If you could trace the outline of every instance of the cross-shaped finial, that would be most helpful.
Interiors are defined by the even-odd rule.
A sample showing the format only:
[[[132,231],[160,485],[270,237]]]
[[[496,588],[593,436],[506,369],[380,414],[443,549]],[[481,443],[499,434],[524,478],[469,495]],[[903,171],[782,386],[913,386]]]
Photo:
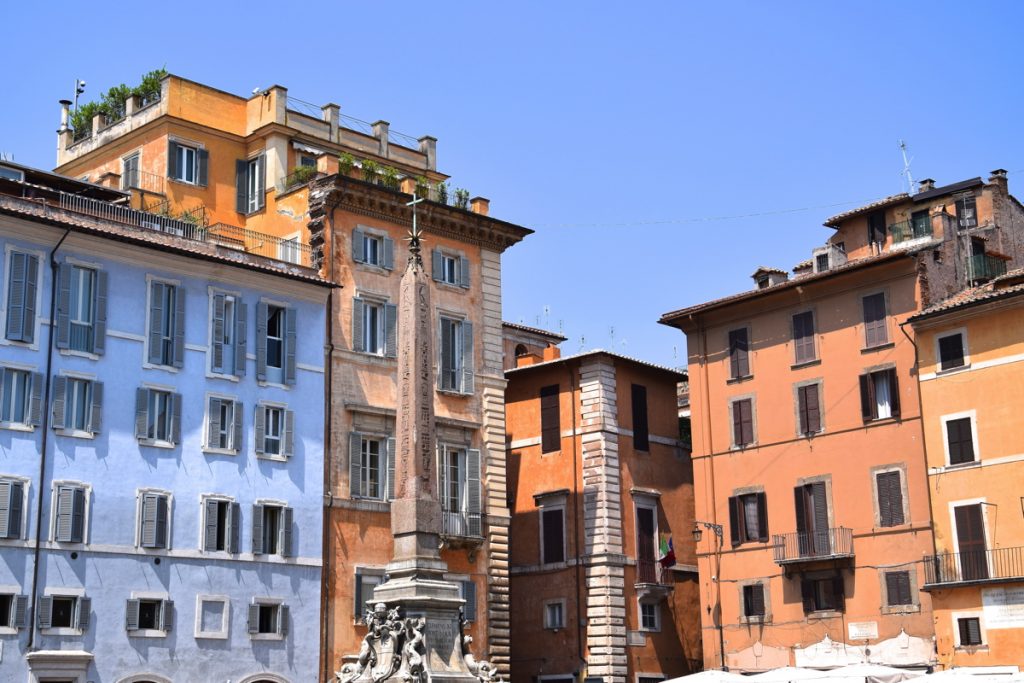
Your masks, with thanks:
[[[412,227],[407,238],[410,248],[410,260],[414,260],[418,263],[422,263],[420,252],[421,250],[421,239],[422,231],[418,228],[417,219],[416,205],[425,199],[421,197],[408,202],[407,205],[412,207]]]

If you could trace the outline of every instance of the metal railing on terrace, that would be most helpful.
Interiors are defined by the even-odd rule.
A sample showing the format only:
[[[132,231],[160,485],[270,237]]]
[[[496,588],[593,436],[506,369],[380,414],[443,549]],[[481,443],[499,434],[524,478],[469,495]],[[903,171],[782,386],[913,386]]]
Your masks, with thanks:
[[[925,588],[960,584],[985,583],[1014,580],[1024,580],[1024,547],[1012,547],[978,551],[972,551],[956,553],[942,553],[926,557],[925,564]]]
[[[311,247],[303,243],[297,238],[287,239],[254,231],[223,223],[216,223],[205,229],[205,241],[274,259],[308,267],[311,263]]]
[[[986,254],[975,254],[970,257],[968,279],[973,281],[984,280],[990,280],[996,277],[1003,275],[1007,272],[1007,265],[1005,260]]]
[[[163,194],[165,191],[165,179],[163,175],[148,172],[136,169],[133,173],[123,176],[121,185],[123,190],[136,189],[157,194]]]
[[[454,537],[482,537],[482,517],[480,513],[471,513],[459,511],[454,511],[442,510],[442,535]]]
[[[785,564],[816,561],[826,559],[845,558],[854,556],[851,529],[840,527],[811,532],[798,532],[773,536],[774,559],[777,564]]]
[[[204,227],[199,223],[143,211],[67,193],[60,193],[59,208],[135,227],[171,234],[191,240],[203,241]]]
[[[286,106],[293,111],[321,120],[323,119],[323,107],[314,104],[288,95],[286,99]],[[338,126],[355,131],[371,137],[375,137],[372,123],[338,112]],[[412,136],[388,129],[388,142],[415,150],[419,150],[419,140]]]
[[[927,237],[931,237],[936,233],[935,227],[941,227],[944,235],[952,234],[955,229],[956,218],[947,214],[939,213],[916,219],[912,219],[888,225],[888,230],[892,237],[893,245],[910,240]]]

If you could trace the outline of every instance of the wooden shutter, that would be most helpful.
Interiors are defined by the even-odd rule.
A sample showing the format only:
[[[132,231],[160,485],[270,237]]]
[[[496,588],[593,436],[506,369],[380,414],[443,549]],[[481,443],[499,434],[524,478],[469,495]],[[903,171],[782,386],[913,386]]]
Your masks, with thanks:
[[[829,528],[827,499],[826,494],[826,486],[824,482],[815,482],[808,485],[811,495],[813,503],[813,512],[814,532],[821,533],[827,532]]]
[[[107,271],[96,271],[95,317],[92,331],[93,339],[93,353],[100,355],[105,354],[105,340],[107,329],[107,318],[109,278]]]
[[[255,440],[254,449],[256,454],[261,455],[265,453],[265,436],[266,408],[262,405],[257,405],[254,417],[254,436]]]
[[[58,266],[57,275],[58,280],[57,299],[55,346],[61,349],[67,349],[70,345],[70,317],[71,295],[71,279],[73,268],[70,264],[63,263]]]
[[[179,170],[177,166],[177,148],[179,147],[175,142],[168,140],[167,165],[167,177],[176,179],[179,178]]]
[[[141,546],[148,548],[159,547],[157,544],[157,509],[160,497],[155,494],[144,494],[142,499],[141,522]]]
[[[94,433],[99,433],[102,429],[102,409],[104,390],[104,386],[102,382],[98,381],[91,381],[91,401],[88,425],[88,431]]]
[[[835,604],[834,606],[837,611],[845,611],[845,587],[844,580],[841,574],[837,574],[832,579],[832,591]]]
[[[543,454],[560,450],[561,441],[560,430],[560,407],[559,384],[541,387],[540,392],[541,442]]]
[[[0,538],[12,538],[13,523],[11,525],[11,513],[14,482],[8,481],[0,481]]]
[[[385,355],[389,358],[397,358],[397,305],[386,303],[383,306],[385,337]]]
[[[476,584],[471,580],[461,581],[463,595],[465,602],[463,609],[463,617],[466,621],[471,622],[475,621],[477,612],[476,597]]]
[[[737,446],[742,447],[753,443],[752,404],[752,399],[741,399],[733,402],[734,439]]]
[[[287,385],[294,385],[296,381],[297,343],[297,311],[293,308],[288,307],[283,310],[285,329],[285,341],[284,339],[285,352],[284,383]]]
[[[432,249],[432,277],[434,281],[442,281],[443,262],[442,253],[439,248]]]
[[[737,378],[749,376],[749,363],[748,336],[746,328],[729,331],[729,347],[731,378]]]
[[[797,534],[806,534],[809,530],[810,525],[808,519],[807,513],[808,513],[805,503],[805,498],[806,494],[804,486],[797,486],[794,490],[795,513]]]
[[[758,541],[769,541],[768,528],[766,494],[762,492],[755,493],[757,497],[758,523]]]
[[[470,536],[482,537],[482,492],[481,469],[481,451],[476,449],[468,449],[466,453],[467,473],[467,496],[468,530]]]
[[[803,606],[803,611],[807,613],[815,612],[816,607],[815,588],[815,584],[814,580],[804,579],[801,582],[801,594]]]
[[[29,270],[37,270],[37,260],[35,256],[17,252],[11,252],[9,262],[6,339],[32,343],[34,335],[35,276]],[[28,315],[29,307],[33,311],[33,315]]]
[[[358,352],[364,352],[367,350],[365,346],[365,331],[364,327],[365,307],[365,303],[360,297],[354,297],[352,311],[352,350]]]
[[[169,398],[171,405],[171,410],[170,441],[175,444],[181,443],[181,427],[182,395],[177,393],[170,393]]]
[[[72,521],[74,505],[74,488],[67,486],[59,486],[57,492],[57,510],[55,524],[55,540],[59,542],[71,542],[73,537],[72,532]]]
[[[395,500],[396,484],[396,438],[386,438],[387,454],[387,497],[389,501]]]
[[[366,263],[365,250],[365,233],[362,229],[357,227],[352,231],[352,253],[353,261],[360,263]]]
[[[263,521],[264,505],[254,504],[252,507],[252,550],[253,554],[261,554],[264,552],[263,541]]]
[[[135,413],[135,435],[137,439],[146,439],[148,434],[148,416],[149,390],[146,388],[137,388],[136,392]]]
[[[808,311],[794,315],[792,321],[796,363],[808,362],[815,359],[814,324],[813,312]]]
[[[209,408],[208,406],[209,416],[207,422],[207,448],[219,448],[219,435],[221,428],[221,409],[222,399],[211,397],[209,401]]]
[[[213,551],[217,550],[218,523],[218,512],[219,504],[218,500],[208,499],[204,502],[205,513],[204,526],[205,528],[203,549],[206,551]]]
[[[470,288],[470,263],[468,258],[460,255],[459,258],[459,285],[463,288]]]
[[[71,525],[71,541],[77,543],[83,542],[85,529],[84,526],[86,499],[84,490],[76,487],[73,491],[72,497],[73,501]]]
[[[631,398],[633,437],[634,447],[637,451],[649,451],[649,438],[647,404],[647,394],[645,386],[633,384],[631,388]]]
[[[227,518],[229,527],[226,534],[225,534],[229,552],[234,554],[240,552],[240,537],[241,521],[240,504],[236,502],[232,502],[229,506]]]
[[[264,302],[259,302],[257,306],[256,332],[257,380],[262,381],[266,381],[267,365],[267,325],[269,310],[268,304]]]
[[[169,547],[168,536],[168,520],[169,502],[167,496],[161,495],[156,495],[156,547],[163,548]]]
[[[354,576],[355,581],[353,597],[354,611],[354,615],[357,620],[361,620],[363,616],[361,607],[363,602],[362,593],[362,573],[360,569],[356,567]]]
[[[243,214],[248,213],[247,168],[248,170],[248,162],[242,158],[236,161],[236,212]]]
[[[362,434],[358,432],[351,432],[349,438],[349,466],[350,488],[350,496],[353,498],[363,497],[365,493],[362,488],[362,479],[361,474],[362,470],[361,455]]]
[[[265,205],[266,181],[266,155],[261,153],[258,157],[258,173],[257,196],[257,205],[258,209],[263,209]]]
[[[173,361],[172,365],[177,368],[182,368],[184,363],[185,325],[185,291],[183,287],[174,286],[174,293],[175,308],[174,321]]]
[[[233,400],[231,410],[232,428],[232,440],[230,445],[231,449],[239,452],[242,450],[243,438],[243,424],[244,406],[242,402]]]
[[[76,601],[76,619],[75,621],[77,628],[83,631],[87,630],[91,622],[91,598],[85,597],[79,597]]]
[[[892,606],[905,605],[909,605],[913,604],[910,588],[909,572],[905,571],[894,571],[885,573],[887,600],[887,605]]]
[[[134,631],[139,629],[139,619],[140,605],[141,601],[138,599],[130,599],[126,602],[125,625],[126,631]]]
[[[28,420],[28,424],[34,427],[41,425],[42,405],[42,396],[44,388],[44,375],[41,373],[31,373],[30,378],[31,385],[30,390],[30,398]]]
[[[980,629],[980,619],[976,617],[958,619],[958,627],[960,638],[960,645],[965,646],[981,645],[982,641]]]
[[[160,629],[166,632],[172,632],[174,620],[174,603],[170,600],[162,600],[160,606],[160,620],[159,625]]]
[[[802,435],[810,435],[819,432],[821,428],[818,388],[817,384],[804,385],[798,388],[798,396],[800,423],[800,430]]]
[[[282,557],[293,557],[293,509],[290,507],[283,507],[280,512],[280,545],[279,552]]]
[[[453,343],[452,332],[452,323],[443,317],[439,319],[439,336],[438,351],[440,359],[438,365],[438,371],[437,376],[438,388],[442,390],[451,390],[455,388],[450,386],[452,369],[451,364],[451,351]]]
[[[17,595],[15,600],[12,626],[17,629],[22,629],[27,628],[28,601],[28,597],[24,595]]]
[[[254,634],[259,632],[259,620],[260,606],[256,604],[252,604],[248,606],[248,633]]]
[[[166,286],[164,283],[153,281],[150,290],[149,322],[148,359],[151,364],[162,364],[162,330],[164,290]]]
[[[859,376],[862,419],[866,423],[876,418],[876,406],[874,392],[874,383],[870,374],[863,374]]]
[[[894,367],[884,371],[888,376],[890,391],[890,404],[891,416],[898,419],[901,415],[900,404],[900,396],[897,372]]]
[[[283,431],[282,454],[287,457],[291,457],[294,452],[294,411],[286,409],[283,413]]]
[[[394,267],[394,240],[387,236],[382,236],[383,256],[383,267],[388,270],[392,270]]]
[[[463,339],[462,349],[463,355],[461,364],[462,366],[462,380],[461,393],[466,394],[474,394],[475,352],[473,341],[473,324],[467,320],[461,322],[462,341]]]
[[[940,338],[938,343],[939,345],[940,361],[942,370],[950,369],[964,366],[964,359],[963,338],[961,334],[957,333]]]
[[[946,421],[946,427],[950,461],[951,465],[973,462],[975,459],[971,419],[966,417]]]
[[[289,606],[282,604],[278,606],[278,633],[282,636],[287,636],[289,631],[290,615]]]
[[[762,584],[744,585],[744,616],[751,617],[765,616],[765,604],[763,590],[764,588]]]
[[[883,293],[879,293],[862,298],[865,332],[865,344],[869,348],[882,345],[888,342],[886,323],[885,297]]]
[[[37,621],[39,629],[47,629],[51,627],[52,619],[52,596],[40,596],[37,605]]]
[[[214,294],[212,304],[212,361],[213,369],[217,371],[229,371],[224,367],[224,347],[225,325],[225,295],[221,294]]]
[[[988,578],[987,544],[982,506],[978,504],[954,507],[954,513],[958,544],[960,567],[963,580],[967,581]]]
[[[206,187],[208,184],[208,170],[209,156],[208,151],[204,148],[199,148],[197,151],[198,171],[197,178],[197,184],[202,187]]]
[[[565,558],[564,545],[564,512],[562,508],[541,508],[543,539],[543,564],[564,562]]]
[[[742,416],[742,410],[741,405],[742,401],[733,401],[732,406],[733,434],[733,441],[736,446],[742,446],[746,444],[743,439]]]
[[[732,496],[728,498],[730,533],[731,542],[733,546],[739,546],[745,539],[745,535],[743,529],[741,528],[742,510],[741,500],[739,496]]]
[[[240,377],[244,376],[246,372],[247,330],[247,305],[236,299],[235,304],[235,349],[234,360],[235,366],[234,370],[236,375]]]
[[[876,486],[878,493],[878,499],[880,526],[887,527],[899,525],[905,522],[902,490],[901,483],[901,475],[899,471],[890,471],[876,474]]]

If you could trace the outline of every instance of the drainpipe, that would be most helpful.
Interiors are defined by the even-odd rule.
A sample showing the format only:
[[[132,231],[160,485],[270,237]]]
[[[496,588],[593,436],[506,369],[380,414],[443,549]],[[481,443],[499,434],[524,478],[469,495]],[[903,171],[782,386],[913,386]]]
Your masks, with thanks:
[[[50,407],[50,394],[55,330],[56,298],[59,266],[56,260],[56,253],[70,233],[68,228],[51,251],[49,258],[51,270],[51,292],[49,326],[47,334],[47,355],[43,402],[41,413],[41,442],[38,485],[37,490],[37,507],[35,535],[33,549],[33,572],[29,612],[32,624],[28,634],[28,648],[31,652],[35,648],[37,586],[38,586],[42,528],[43,496],[45,472],[49,438]]]
[[[579,494],[577,470],[578,461],[577,428],[576,378],[574,370],[571,364],[566,364],[569,381],[572,411],[573,488],[573,532],[575,549],[576,609],[576,634],[578,659],[586,669],[587,661],[583,655],[584,621],[582,617],[582,595],[583,583],[581,554],[582,540],[580,536],[579,511]]]

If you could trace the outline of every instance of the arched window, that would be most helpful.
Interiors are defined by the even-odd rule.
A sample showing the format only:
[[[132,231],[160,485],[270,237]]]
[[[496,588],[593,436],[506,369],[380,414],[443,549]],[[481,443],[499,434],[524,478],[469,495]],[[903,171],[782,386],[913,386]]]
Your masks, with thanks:
[[[515,348],[515,357],[521,357],[529,354],[527,347],[523,344],[517,344]]]

